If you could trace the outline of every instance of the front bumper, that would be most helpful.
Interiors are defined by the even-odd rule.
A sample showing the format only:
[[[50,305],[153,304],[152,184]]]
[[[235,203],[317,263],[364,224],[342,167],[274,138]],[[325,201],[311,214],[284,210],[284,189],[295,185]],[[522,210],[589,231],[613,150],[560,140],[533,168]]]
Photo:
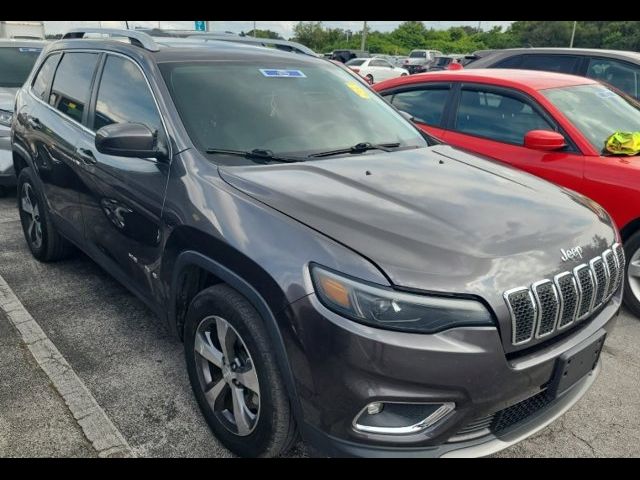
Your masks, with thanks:
[[[582,379],[561,396],[506,430],[487,433],[469,440],[460,437],[452,442],[458,432],[475,420],[495,413],[540,393],[545,389],[553,374],[557,358],[566,351],[592,337],[602,329],[611,331],[621,302],[621,291],[618,291],[606,306],[592,318],[583,322],[569,334],[523,355],[506,358],[498,331],[495,327],[458,328],[432,335],[412,334],[375,329],[346,320],[324,308],[313,294],[294,302],[288,310],[296,340],[287,346],[304,418],[299,422],[304,439],[321,453],[333,456],[473,456],[486,455],[507,447],[533,434],[553,421],[582,397],[593,381],[598,369]],[[375,401],[388,402],[454,402],[456,410],[425,431],[406,435],[384,435],[359,432],[352,427],[353,418],[368,404]]]
[[[7,187],[15,186],[16,180],[13,164],[13,159],[10,138],[10,131],[0,126],[0,186]]]

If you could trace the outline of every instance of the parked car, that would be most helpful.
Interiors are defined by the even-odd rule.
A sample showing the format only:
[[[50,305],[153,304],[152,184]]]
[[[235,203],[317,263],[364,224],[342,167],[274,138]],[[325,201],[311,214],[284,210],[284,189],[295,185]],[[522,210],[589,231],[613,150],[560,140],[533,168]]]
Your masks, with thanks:
[[[478,59],[468,64],[465,68],[495,68],[524,69],[550,71],[584,76],[607,83],[636,98],[640,98],[640,53],[629,51],[574,48],[519,48],[476,52]]]
[[[28,76],[45,43],[41,41],[0,39],[0,196],[4,196],[6,187],[15,186],[16,180],[14,172],[10,141],[10,128],[16,93]]]
[[[333,60],[340,61],[341,63],[345,63],[352,59],[357,58],[369,58],[371,55],[366,51],[358,50],[342,49],[340,50],[334,50],[330,59]]]
[[[11,129],[19,196],[18,207],[27,245],[39,261],[55,261],[80,248],[138,296],[184,341],[186,364],[195,397],[212,432],[234,453],[246,456],[278,455],[292,445],[298,434],[320,454],[336,456],[429,456],[488,455],[531,435],[560,416],[586,393],[599,371],[598,355],[619,311],[624,257],[614,225],[605,211],[581,195],[441,143],[421,131],[343,67],[319,58],[227,42],[179,46],[161,45],[141,32],[122,31],[132,42],[64,38],[47,47],[19,94]]]
[[[448,55],[436,56],[432,65],[428,69],[428,71],[433,71],[446,70],[450,69],[449,67],[453,64],[461,64],[462,59],[464,59],[465,55],[450,54],[452,55]]]
[[[369,84],[402,76],[406,76],[410,74],[406,69],[393,66],[390,62],[384,59],[376,57],[371,58],[357,58],[348,61],[345,65],[361,76],[366,79]]]
[[[637,102],[591,79],[556,73],[518,70],[475,69],[455,72],[436,72],[377,84],[375,88],[396,107],[413,115],[420,128],[448,143],[509,164],[586,195],[604,207],[613,217],[621,233],[628,259],[624,297],[627,306],[640,317],[640,157],[614,156],[604,150],[605,140],[617,130],[640,131],[640,110]]]
[[[442,52],[435,50],[429,50],[417,49],[411,51],[408,57],[403,64],[403,68],[405,68],[412,74],[426,72],[433,63],[436,56],[443,56]]]

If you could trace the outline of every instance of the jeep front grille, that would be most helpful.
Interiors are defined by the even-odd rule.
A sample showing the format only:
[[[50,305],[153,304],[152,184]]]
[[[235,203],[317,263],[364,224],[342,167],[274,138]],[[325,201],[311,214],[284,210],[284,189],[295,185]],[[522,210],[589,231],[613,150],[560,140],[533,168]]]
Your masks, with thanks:
[[[579,265],[571,272],[563,272],[555,276],[553,280],[545,279],[535,282],[529,287],[518,287],[505,292],[504,297],[511,316],[512,334],[512,345],[521,345],[536,339],[545,337],[587,318],[598,308],[610,300],[622,281],[624,270],[624,252],[621,244],[615,243],[611,249],[607,249],[603,254],[592,259],[587,263]]]

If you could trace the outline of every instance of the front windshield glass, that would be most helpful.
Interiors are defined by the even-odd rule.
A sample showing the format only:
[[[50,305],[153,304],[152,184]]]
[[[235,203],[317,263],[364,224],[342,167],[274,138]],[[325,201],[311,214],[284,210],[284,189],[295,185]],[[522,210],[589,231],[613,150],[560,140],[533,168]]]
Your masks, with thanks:
[[[614,132],[619,131],[631,132],[640,131],[640,110],[630,102],[607,87],[600,85],[593,84],[547,89],[541,91],[581,132],[598,151],[604,151],[605,142]]]
[[[262,64],[222,61],[188,62],[172,62],[160,64],[160,69],[183,122],[192,140],[200,150],[216,149],[245,151],[268,150],[278,155],[306,156],[311,154],[346,148],[362,143],[393,145],[398,148],[427,146],[427,142],[417,129],[381,98],[343,69],[329,62],[292,63],[287,64],[264,60]]]
[[[444,66],[448,65],[451,61],[452,59],[448,57],[437,57],[435,64],[437,66]]]
[[[0,47],[0,87],[9,88],[18,88],[23,85],[40,53],[43,48],[37,47]]]

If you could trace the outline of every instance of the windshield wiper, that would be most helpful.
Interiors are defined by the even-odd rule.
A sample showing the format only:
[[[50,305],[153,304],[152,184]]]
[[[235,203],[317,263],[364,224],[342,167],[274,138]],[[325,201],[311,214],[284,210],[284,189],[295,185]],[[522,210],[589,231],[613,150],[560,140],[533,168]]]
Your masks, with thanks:
[[[277,155],[272,151],[267,149],[254,149],[249,151],[226,149],[209,148],[204,151],[208,154],[223,154],[241,156],[246,158],[267,161],[277,161],[289,163],[305,161],[303,158],[290,157]]]
[[[308,156],[311,157],[323,157],[336,155],[350,153],[362,153],[369,150],[381,150],[387,152],[392,151],[392,149],[400,146],[400,143],[373,144],[369,142],[362,142],[350,147],[323,152],[315,153]]]

